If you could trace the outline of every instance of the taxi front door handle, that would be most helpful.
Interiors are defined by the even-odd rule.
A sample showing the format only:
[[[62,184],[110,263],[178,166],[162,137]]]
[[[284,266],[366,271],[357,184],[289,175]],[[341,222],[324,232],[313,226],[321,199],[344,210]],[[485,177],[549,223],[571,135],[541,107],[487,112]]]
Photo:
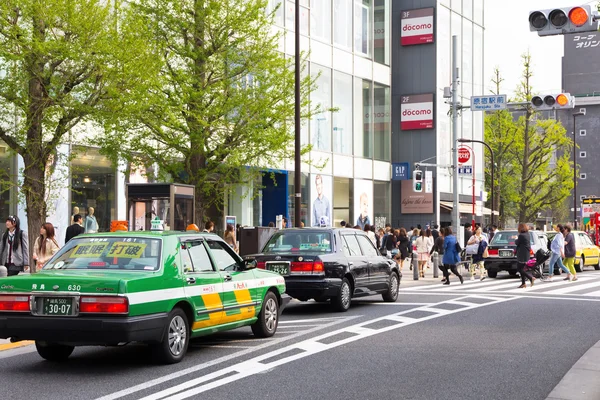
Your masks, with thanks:
[[[192,277],[188,277],[186,280],[188,284],[192,285],[196,283],[196,279]]]
[[[230,275],[225,275],[224,277],[224,281],[230,281],[232,280],[232,276]]]

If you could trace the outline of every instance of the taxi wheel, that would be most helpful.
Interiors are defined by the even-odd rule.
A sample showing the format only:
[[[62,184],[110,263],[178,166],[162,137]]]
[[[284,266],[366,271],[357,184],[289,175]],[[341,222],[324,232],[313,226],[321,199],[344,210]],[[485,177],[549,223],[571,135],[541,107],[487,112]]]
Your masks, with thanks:
[[[580,259],[579,264],[575,264],[575,269],[577,273],[582,273],[585,265],[585,259],[583,255]]]
[[[262,307],[257,320],[251,327],[253,333],[256,337],[263,338],[270,337],[274,335],[277,329],[279,314],[279,303],[276,296],[272,291],[268,291],[265,296]]]
[[[388,291],[382,294],[383,300],[386,302],[396,302],[397,299],[399,294],[399,280],[398,275],[394,272],[393,271],[390,277],[390,278]]]
[[[174,308],[169,314],[163,335],[163,341],[152,346],[153,354],[156,360],[162,363],[169,364],[179,363],[184,357],[187,351],[190,335],[190,331],[188,319],[184,311],[180,308]]]
[[[36,341],[35,343],[36,349],[39,355],[46,360],[55,362],[64,361],[71,355],[74,350],[74,346],[69,346],[49,343],[41,341]]]
[[[343,278],[338,295],[332,299],[332,304],[337,311],[343,312],[347,311],[350,307],[351,303],[351,292],[352,292],[350,284],[347,278]]]

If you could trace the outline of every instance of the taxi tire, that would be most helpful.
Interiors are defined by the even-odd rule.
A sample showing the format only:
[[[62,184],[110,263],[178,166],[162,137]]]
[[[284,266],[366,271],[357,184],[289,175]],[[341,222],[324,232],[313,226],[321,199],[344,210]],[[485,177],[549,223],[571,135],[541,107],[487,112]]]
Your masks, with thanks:
[[[389,287],[386,292],[382,294],[382,297],[385,302],[396,302],[398,298],[399,294],[399,290],[400,282],[398,274],[393,271],[390,276]]]
[[[59,362],[67,360],[74,350],[74,346],[61,345],[57,344],[49,343],[42,341],[36,341],[35,343],[36,349],[39,355],[46,360],[55,362]]]
[[[163,364],[174,364],[180,362],[184,357],[188,349],[190,338],[190,330],[188,318],[185,312],[181,308],[177,307],[170,312],[164,329],[162,342],[153,344],[150,346],[155,360]],[[186,332],[186,336],[184,346],[180,353],[177,355],[173,354],[169,345],[169,336],[172,324],[180,324],[183,322]]]
[[[498,271],[494,270],[488,270],[487,273],[489,278],[496,278],[498,273]]]
[[[579,273],[583,272],[583,270],[585,266],[585,258],[583,255],[580,259],[579,263],[574,265],[575,269],[576,272]]]
[[[276,295],[272,291],[268,291],[265,296],[263,302],[257,321],[250,326],[254,335],[259,338],[265,338],[272,337],[275,333],[277,329],[280,313],[279,302]]]
[[[340,287],[339,294],[331,299],[331,303],[335,310],[341,312],[345,312],[349,309],[351,304],[352,290],[351,286],[347,278],[343,277]]]

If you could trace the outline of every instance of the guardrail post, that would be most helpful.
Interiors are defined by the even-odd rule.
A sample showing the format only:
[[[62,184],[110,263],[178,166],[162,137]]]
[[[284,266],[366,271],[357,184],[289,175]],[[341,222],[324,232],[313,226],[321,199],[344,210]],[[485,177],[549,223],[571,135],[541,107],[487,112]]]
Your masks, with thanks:
[[[439,265],[439,256],[438,252],[434,252],[433,255],[433,278],[437,278],[439,277],[438,273]]]
[[[412,253],[411,262],[413,270],[413,279],[415,280],[419,280],[418,262],[418,258],[416,253],[414,252]]]

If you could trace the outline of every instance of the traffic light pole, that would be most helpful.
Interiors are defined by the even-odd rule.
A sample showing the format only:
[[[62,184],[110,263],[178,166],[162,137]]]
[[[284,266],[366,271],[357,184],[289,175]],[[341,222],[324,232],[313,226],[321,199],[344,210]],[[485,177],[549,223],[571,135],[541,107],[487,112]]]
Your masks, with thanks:
[[[452,225],[456,228],[455,233],[457,238],[459,237],[460,229],[459,193],[458,164],[458,87],[459,73],[457,57],[457,36],[453,34],[452,39],[452,104],[451,108],[452,112],[452,132],[453,160],[452,162],[454,171],[453,178],[453,198]]]

